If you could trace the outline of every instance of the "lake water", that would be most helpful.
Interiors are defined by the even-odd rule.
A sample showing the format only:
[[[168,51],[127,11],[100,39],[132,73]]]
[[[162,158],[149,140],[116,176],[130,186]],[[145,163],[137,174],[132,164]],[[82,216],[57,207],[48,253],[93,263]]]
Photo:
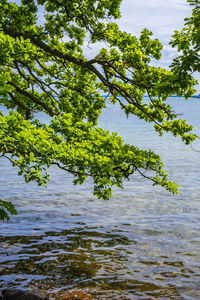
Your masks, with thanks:
[[[175,180],[180,186],[180,194],[175,196],[159,187],[152,187],[151,183],[143,179],[136,177],[125,183],[125,190],[116,189],[113,198],[108,201],[98,200],[92,194],[92,187],[90,182],[81,186],[73,186],[71,176],[55,168],[51,168],[52,180],[46,189],[33,184],[25,184],[22,178],[17,176],[17,170],[13,169],[7,160],[0,159],[0,198],[14,203],[18,211],[18,215],[11,218],[11,221],[0,223],[0,289],[7,287],[46,290],[50,292],[62,291],[73,288],[81,288],[89,292],[98,299],[200,299],[200,153],[192,150],[190,146],[186,146],[169,134],[159,137],[154,132],[152,126],[134,118],[127,119],[123,116],[118,107],[110,105],[103,114],[100,121],[101,126],[112,131],[116,131],[123,136],[125,141],[146,149],[151,148],[162,157],[171,179]],[[185,100],[176,98],[172,98],[167,101],[190,123],[194,125],[196,134],[200,135],[200,99]],[[200,142],[196,141],[192,147],[200,151]]]

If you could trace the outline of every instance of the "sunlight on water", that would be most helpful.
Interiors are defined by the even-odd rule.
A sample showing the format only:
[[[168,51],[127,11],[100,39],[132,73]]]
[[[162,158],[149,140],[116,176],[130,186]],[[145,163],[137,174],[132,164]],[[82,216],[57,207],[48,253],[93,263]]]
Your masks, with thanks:
[[[158,297],[155,299],[200,299],[200,235],[199,231],[200,217],[200,154],[185,146],[179,140],[167,135],[161,138],[154,133],[152,127],[134,118],[128,120],[122,115],[117,107],[110,106],[104,113],[100,121],[101,126],[123,135],[125,141],[147,149],[151,148],[162,157],[171,178],[180,184],[180,195],[173,196],[161,188],[153,187],[146,180],[136,177],[125,183],[125,190],[116,189],[114,197],[109,201],[97,200],[92,194],[92,184],[89,180],[85,186],[72,186],[72,177],[55,168],[51,168],[52,180],[47,189],[39,188],[34,184],[25,184],[22,178],[17,176],[17,170],[13,169],[6,160],[0,159],[0,197],[4,200],[10,200],[15,204],[18,210],[18,215],[12,218],[10,222],[4,222],[0,224],[0,289],[7,287],[35,288],[45,290],[49,293],[70,288],[82,288],[100,299],[152,299],[149,297]],[[193,124],[198,134],[200,126],[200,102],[197,98],[186,101],[173,98],[169,101],[179,113],[183,113],[183,117]],[[199,142],[195,142],[194,148],[200,150]]]

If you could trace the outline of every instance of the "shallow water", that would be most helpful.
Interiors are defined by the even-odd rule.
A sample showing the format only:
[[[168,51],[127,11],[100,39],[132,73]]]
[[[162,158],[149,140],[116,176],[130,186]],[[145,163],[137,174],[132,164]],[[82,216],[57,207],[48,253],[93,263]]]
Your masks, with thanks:
[[[82,288],[91,293],[99,299],[150,299],[154,297],[158,299],[200,299],[200,233],[199,229],[200,219],[200,153],[194,151],[189,147],[184,146],[179,140],[167,135],[161,138],[154,133],[152,127],[134,118],[126,120],[122,115],[117,107],[110,106],[104,113],[100,121],[103,127],[120,133],[127,142],[153,150],[161,155],[171,178],[180,184],[180,194],[175,196],[158,187],[152,187],[150,182],[136,177],[125,183],[125,190],[116,189],[113,197],[110,201],[97,200],[92,194],[92,186],[90,182],[82,186],[71,186],[72,177],[55,168],[51,168],[52,180],[47,189],[38,188],[36,184],[25,184],[22,178],[17,176],[17,170],[13,169],[6,160],[0,159],[0,199],[13,201],[18,210],[18,215],[11,218],[11,222],[4,222],[0,224],[0,289],[8,286],[24,288],[46,290],[52,292],[74,288]],[[181,99],[172,98],[169,101],[179,113],[183,113],[183,117],[195,126],[195,130],[199,135],[200,121],[200,100],[192,99],[187,102]],[[200,150],[198,141],[193,147]]]

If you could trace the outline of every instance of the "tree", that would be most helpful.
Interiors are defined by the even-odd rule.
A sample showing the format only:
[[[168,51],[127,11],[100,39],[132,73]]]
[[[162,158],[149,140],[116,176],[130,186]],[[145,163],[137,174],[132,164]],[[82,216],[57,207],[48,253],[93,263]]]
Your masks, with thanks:
[[[193,7],[192,12],[192,16],[185,19],[185,24],[184,28],[180,32],[176,30],[172,38],[171,44],[173,47],[177,47],[179,52],[183,53],[173,61],[172,67],[172,71],[177,73],[183,76],[187,73],[192,74],[195,72],[200,72],[200,0],[188,0],[188,3]]]
[[[40,185],[45,185],[49,179],[48,169],[52,164],[74,175],[74,184],[83,183],[88,176],[93,178],[94,184],[94,193],[98,198],[109,199],[112,194],[112,186],[123,187],[123,181],[136,172],[152,181],[154,185],[160,185],[172,192],[177,192],[177,187],[175,183],[168,180],[168,176],[164,170],[160,157],[151,151],[142,150],[132,145],[125,144],[122,138],[115,133],[110,133],[98,127],[98,119],[107,102],[118,103],[126,115],[135,115],[139,118],[154,123],[155,130],[161,135],[165,132],[170,132],[175,136],[180,136],[187,145],[196,138],[191,132],[192,127],[183,120],[178,119],[176,114],[165,101],[169,96],[174,94],[189,97],[194,93],[195,80],[187,73],[182,74],[153,66],[152,59],[160,60],[162,46],[158,40],[152,38],[152,33],[146,29],[142,31],[139,39],[127,33],[120,30],[113,20],[120,17],[120,0],[21,0],[20,5],[12,1],[1,0],[0,7],[0,101],[9,111],[8,115],[0,113],[0,147],[1,157],[6,157],[14,166],[19,168],[19,174],[24,176],[26,182],[35,181]],[[84,55],[83,46],[88,39],[91,45],[100,42],[104,42],[108,45],[109,49],[102,48],[94,58],[89,59]],[[48,125],[37,118],[37,112],[42,112],[48,115],[51,119]],[[148,105],[143,103],[143,97],[147,93],[150,100]],[[102,93],[107,94],[107,98],[101,97]]]

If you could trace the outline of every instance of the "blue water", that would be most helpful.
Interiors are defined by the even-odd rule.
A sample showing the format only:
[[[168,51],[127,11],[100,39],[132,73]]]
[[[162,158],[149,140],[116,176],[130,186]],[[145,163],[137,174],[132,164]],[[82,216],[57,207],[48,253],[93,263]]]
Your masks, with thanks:
[[[154,299],[200,299],[200,187],[199,183],[200,173],[200,153],[168,134],[158,138],[152,126],[134,117],[128,119],[123,115],[118,106],[109,105],[100,119],[100,125],[104,128],[117,132],[129,143],[145,149],[152,149],[161,156],[171,179],[176,181],[180,186],[180,195],[173,195],[159,187],[152,187],[151,182],[134,175],[129,182],[125,182],[125,190],[115,189],[114,197],[108,201],[98,200],[92,194],[92,185],[89,180],[84,186],[73,186],[71,176],[55,168],[51,168],[52,179],[47,189],[40,187],[33,183],[25,184],[23,180],[4,158],[0,160],[0,198],[14,203],[18,211],[18,215],[13,217],[10,222],[4,222],[0,224],[0,288],[16,286],[22,288],[35,288],[52,292],[73,288],[83,288],[99,299]],[[191,99],[187,101],[172,97],[168,101],[181,116],[194,126],[194,130],[200,137],[200,99]],[[191,146],[200,152],[200,140]]]

